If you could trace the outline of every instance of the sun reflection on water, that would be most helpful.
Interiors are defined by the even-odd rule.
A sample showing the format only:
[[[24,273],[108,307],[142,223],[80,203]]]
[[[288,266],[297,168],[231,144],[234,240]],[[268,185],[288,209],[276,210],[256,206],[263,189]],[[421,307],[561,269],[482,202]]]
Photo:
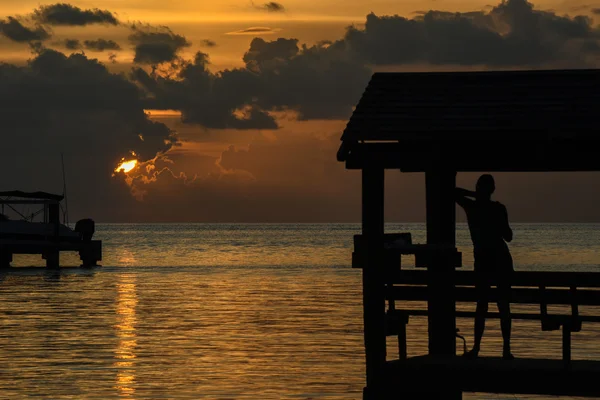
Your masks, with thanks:
[[[115,388],[118,392],[120,397],[132,397],[135,393],[135,367],[134,362],[136,358],[135,352],[137,345],[135,323],[136,325],[136,308],[138,300],[136,290],[136,279],[135,275],[127,274],[122,274],[119,278],[117,285],[117,294],[116,305],[117,323],[114,327],[119,340],[118,345],[115,351],[115,359],[114,366],[117,370],[116,383]]]
[[[137,261],[135,256],[133,252],[132,251],[127,249],[122,249],[118,257],[118,262],[122,265],[135,265]]]

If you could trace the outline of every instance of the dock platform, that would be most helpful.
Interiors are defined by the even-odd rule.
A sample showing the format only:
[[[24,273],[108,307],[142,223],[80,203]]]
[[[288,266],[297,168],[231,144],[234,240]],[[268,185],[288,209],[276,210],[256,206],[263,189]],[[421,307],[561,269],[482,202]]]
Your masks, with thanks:
[[[39,254],[48,261],[47,266],[53,266],[58,267],[60,252],[78,252],[83,266],[97,266],[97,262],[102,260],[102,244],[101,240],[80,241],[64,241],[42,240],[14,240],[0,239],[0,254],[6,255],[8,259],[3,261],[12,262],[12,254]]]
[[[532,312],[511,314],[511,318],[539,320],[541,331],[562,330],[562,359],[525,359],[507,360],[484,358],[473,360],[457,357],[457,317],[478,318],[478,313],[457,310],[457,304],[499,300],[498,293],[483,298],[477,283],[491,284],[471,271],[463,271],[462,256],[456,245],[456,204],[466,191],[457,189],[457,175],[461,172],[479,172],[487,175],[494,172],[600,172],[600,159],[597,155],[598,138],[590,133],[596,129],[600,98],[600,69],[443,72],[378,72],[374,74],[353,111],[342,136],[336,159],[349,170],[361,170],[361,195],[362,233],[355,237],[352,265],[362,271],[363,315],[366,383],[362,400],[404,399],[462,399],[462,392],[558,395],[600,397],[600,361],[571,360],[571,333],[581,331],[583,323],[600,323],[600,312],[591,310],[591,315],[580,313],[580,308],[600,305],[600,273],[559,275],[540,271],[510,275],[508,302],[533,305]],[[425,242],[414,244],[408,232],[388,233],[385,224],[386,178],[398,171],[405,173],[423,173],[426,232]],[[406,326],[413,315],[426,316],[428,356],[410,358],[407,353]],[[388,360],[388,339],[391,335],[397,337],[399,360]],[[402,256],[414,257],[416,272],[408,271]],[[506,242],[512,242],[512,231],[509,226],[501,235]],[[482,200],[487,203],[493,191],[484,193]],[[597,341],[598,337],[588,336],[586,341]],[[487,312],[486,318],[500,317]]]
[[[572,360],[568,369],[560,359],[536,359],[528,358],[505,360],[499,357],[479,357],[471,360],[461,356],[443,358],[427,355],[407,358],[406,360],[394,360],[387,363],[385,382],[389,384],[404,382],[410,382],[413,387],[427,387],[427,379],[435,377],[439,384],[443,376],[444,386],[464,392],[481,392],[507,394],[527,394],[592,397],[596,398],[600,397],[600,386],[597,379],[600,374],[600,362],[593,360]],[[422,381],[424,386],[415,384]]]

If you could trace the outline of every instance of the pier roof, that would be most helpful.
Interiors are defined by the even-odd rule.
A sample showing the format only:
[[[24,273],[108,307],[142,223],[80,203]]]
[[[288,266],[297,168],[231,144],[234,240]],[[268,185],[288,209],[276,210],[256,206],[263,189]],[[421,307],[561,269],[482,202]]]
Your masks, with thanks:
[[[371,163],[408,172],[419,172],[434,168],[462,171],[600,171],[600,160],[596,150],[600,144],[599,126],[597,117],[600,113],[600,69],[561,70],[397,73],[374,73],[344,131],[337,159],[351,169],[360,169]]]

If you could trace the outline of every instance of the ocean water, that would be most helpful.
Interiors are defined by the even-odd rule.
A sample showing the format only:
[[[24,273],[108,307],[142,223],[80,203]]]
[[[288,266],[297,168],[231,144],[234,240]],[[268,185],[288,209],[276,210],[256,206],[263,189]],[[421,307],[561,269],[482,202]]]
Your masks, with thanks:
[[[38,257],[15,257],[13,270],[0,273],[0,398],[85,399],[360,399],[364,381],[364,365],[360,271],[350,268],[353,235],[361,232],[359,224],[179,224],[99,224],[96,235],[104,243],[103,267],[92,270],[66,268],[58,273],[28,266],[44,264]],[[513,224],[515,239],[510,245],[517,270],[600,271],[600,224]],[[518,357],[561,358],[561,332],[541,332],[538,322],[513,321],[513,353]],[[573,336],[573,359],[600,358],[600,328],[590,324]],[[409,355],[425,354],[427,344],[425,319],[413,318],[408,327]],[[501,339],[498,321],[489,321],[483,342],[482,355],[500,355]],[[467,226],[458,225],[457,242],[467,270],[473,265]],[[426,241],[423,224],[389,224],[386,232],[412,232],[414,243]],[[472,320],[458,320],[458,326],[472,345]],[[539,398],[534,396],[497,396],[477,393],[463,395],[469,399],[504,398]],[[62,257],[63,265],[79,265],[77,257]],[[395,358],[394,338],[389,339],[389,358]]]

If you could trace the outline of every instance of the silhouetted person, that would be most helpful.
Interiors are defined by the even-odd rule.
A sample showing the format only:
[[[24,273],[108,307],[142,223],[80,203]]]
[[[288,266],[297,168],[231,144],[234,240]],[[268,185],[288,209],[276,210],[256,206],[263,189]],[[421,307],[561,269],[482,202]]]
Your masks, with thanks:
[[[474,267],[477,281],[476,285],[478,296],[475,321],[475,342],[472,350],[465,355],[469,357],[477,357],[480,350],[480,346],[485,327],[485,317],[488,310],[489,293],[491,284],[498,288],[498,299],[497,303],[501,318],[501,327],[504,345],[503,354],[503,359],[513,359],[510,349],[511,321],[510,310],[510,280],[513,270],[513,261],[507,243],[513,240],[513,232],[509,225],[506,207],[501,203],[490,200],[495,188],[494,178],[488,174],[484,174],[478,179],[475,192],[456,187],[456,201],[466,212],[470,233],[474,248]]]

